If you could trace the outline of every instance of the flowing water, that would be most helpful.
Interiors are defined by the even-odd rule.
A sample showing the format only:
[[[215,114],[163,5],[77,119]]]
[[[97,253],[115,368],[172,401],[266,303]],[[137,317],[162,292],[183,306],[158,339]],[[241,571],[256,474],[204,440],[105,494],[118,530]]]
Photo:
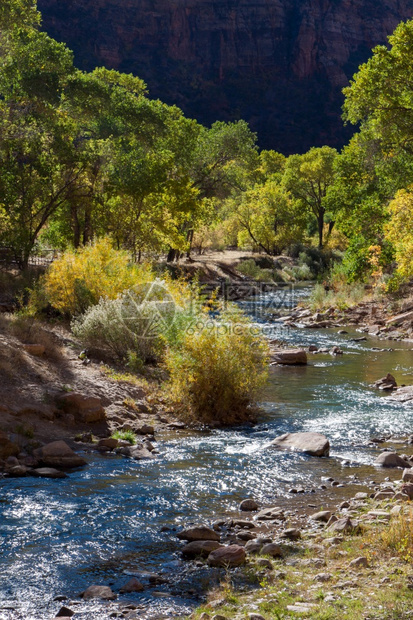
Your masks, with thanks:
[[[85,604],[76,599],[79,593],[92,583],[111,584],[116,591],[134,573],[147,586],[143,594],[121,595],[120,601],[137,603],[143,618],[170,617],[189,613],[199,601],[203,590],[214,581],[214,573],[205,567],[182,562],[174,531],[182,525],[201,521],[208,522],[235,512],[240,499],[252,496],[264,504],[281,504],[292,509],[297,505],[325,506],[353,491],[355,484],[401,474],[394,471],[377,472],[372,464],[378,450],[368,445],[370,437],[387,434],[404,435],[412,432],[412,407],[399,405],[369,385],[390,371],[400,383],[412,384],[413,344],[388,342],[369,337],[366,342],[351,342],[359,333],[339,335],[336,330],[286,329],[281,323],[267,322],[258,302],[241,304],[280,339],[291,345],[341,346],[345,355],[333,357],[328,354],[310,355],[307,367],[272,367],[268,384],[262,395],[264,415],[257,426],[204,432],[176,432],[158,437],[159,456],[154,462],[137,462],[113,455],[86,454],[90,465],[62,480],[27,478],[1,480],[0,509],[0,619],[51,619],[62,603],[52,600],[57,595],[65,595],[81,619],[106,618],[115,609],[114,604]],[[310,430],[326,433],[332,445],[331,457],[322,459],[265,449],[270,440],[283,433]],[[268,294],[262,305],[291,306],[292,298]],[[343,488],[320,489],[321,477],[331,477],[347,485]],[[149,583],[149,577],[161,572],[168,581],[163,584]],[[300,486],[307,492],[299,497],[288,492]],[[295,297],[305,296],[309,291],[303,288]]]

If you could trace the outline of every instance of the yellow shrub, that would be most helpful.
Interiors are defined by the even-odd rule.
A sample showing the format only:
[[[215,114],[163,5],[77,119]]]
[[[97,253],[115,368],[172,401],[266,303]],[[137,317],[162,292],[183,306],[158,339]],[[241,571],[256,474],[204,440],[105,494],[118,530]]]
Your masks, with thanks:
[[[122,292],[140,283],[151,281],[154,277],[150,267],[146,265],[130,265],[128,253],[114,249],[108,239],[101,239],[92,245],[88,245],[78,250],[65,252],[62,257],[54,261],[46,273],[44,280],[44,289],[49,302],[59,311],[72,315],[82,313],[89,307],[98,303],[100,298],[114,299]]]
[[[381,535],[384,545],[394,550],[399,554],[401,558],[408,562],[411,562],[413,558],[413,510],[409,508],[405,511],[403,511],[392,519],[390,525]]]
[[[260,332],[243,314],[233,308],[222,313],[219,320],[213,320],[205,313],[196,326],[187,330],[182,345],[178,348],[171,347],[167,350],[165,364],[170,376],[170,396],[182,414],[197,421],[207,423],[231,424],[245,421],[250,415],[250,406],[266,379],[268,362],[267,344]]]

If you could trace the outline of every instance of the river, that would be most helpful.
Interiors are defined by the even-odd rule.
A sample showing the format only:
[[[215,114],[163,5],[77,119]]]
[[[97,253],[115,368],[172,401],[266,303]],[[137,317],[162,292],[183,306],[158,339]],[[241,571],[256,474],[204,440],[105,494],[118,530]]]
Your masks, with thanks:
[[[187,614],[199,603],[203,590],[213,583],[218,574],[205,567],[181,561],[174,529],[192,522],[209,522],[236,512],[240,499],[252,496],[263,504],[281,504],[293,510],[300,505],[324,506],[349,492],[362,489],[363,482],[401,477],[398,471],[379,472],[371,465],[379,451],[368,443],[371,437],[385,434],[406,435],[412,432],[411,407],[400,405],[369,385],[390,371],[400,383],[412,384],[413,352],[411,343],[389,342],[370,337],[364,342],[351,342],[359,333],[338,334],[337,330],[285,329],[281,323],[265,322],[265,314],[256,318],[287,344],[296,345],[340,346],[345,353],[341,357],[324,354],[310,355],[307,367],[272,367],[268,383],[261,397],[264,414],[257,426],[204,432],[179,431],[157,437],[159,453],[157,461],[137,462],[113,455],[86,454],[90,465],[62,480],[27,478],[1,480],[0,511],[0,620],[40,620],[52,618],[62,603],[52,600],[59,595],[67,596],[78,617],[86,620],[109,617],[114,605],[86,604],[77,599],[79,593],[92,583],[111,584],[115,590],[128,580],[128,575],[135,574],[147,585],[143,594],[122,595],[120,600],[137,604],[144,618],[169,617]],[[320,431],[329,437],[332,447],[330,459],[320,459],[265,449],[270,440],[286,431]],[[291,298],[267,295],[263,302],[287,307],[309,292],[303,288]],[[331,477],[347,486],[321,489],[322,478]],[[162,573],[168,582],[161,585],[148,582],[153,573]],[[257,309],[257,303],[245,302],[244,307],[250,312]],[[307,492],[293,495],[290,488],[301,488]]]

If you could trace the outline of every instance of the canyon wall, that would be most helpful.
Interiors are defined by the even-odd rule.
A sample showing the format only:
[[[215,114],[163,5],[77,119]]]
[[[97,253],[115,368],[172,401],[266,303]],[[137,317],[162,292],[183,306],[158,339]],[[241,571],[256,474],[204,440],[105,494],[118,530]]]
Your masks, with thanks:
[[[215,120],[246,119],[258,134],[260,146],[288,153],[303,152],[313,145],[329,144],[340,147],[353,131],[343,126],[341,119],[342,89],[357,69],[358,65],[369,58],[373,46],[384,42],[401,20],[413,17],[413,0],[37,0],[43,16],[43,27],[53,37],[68,44],[74,50],[76,65],[87,70],[99,65],[134,73],[146,81],[151,95],[182,108],[186,114],[208,125]]]

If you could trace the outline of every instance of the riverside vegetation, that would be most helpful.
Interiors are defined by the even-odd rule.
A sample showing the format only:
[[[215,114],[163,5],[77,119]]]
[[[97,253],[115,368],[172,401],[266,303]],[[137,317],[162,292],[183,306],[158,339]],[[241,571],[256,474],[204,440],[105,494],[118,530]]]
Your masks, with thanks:
[[[149,98],[146,85],[138,77],[100,68],[86,74],[74,68],[72,52],[40,30],[40,15],[31,0],[5,0],[0,6],[0,254],[8,268],[2,273],[0,371],[4,384],[19,393],[16,369],[36,387],[34,377],[58,383],[59,393],[36,392],[44,402],[14,411],[10,398],[2,408],[1,457],[6,474],[24,475],[46,461],[47,446],[33,445],[40,439],[26,420],[39,415],[55,440],[62,428],[80,431],[78,439],[104,452],[114,450],[136,459],[154,458],[150,440],[140,442],[136,436],[154,434],[150,416],[166,411],[195,425],[232,425],[254,419],[256,398],[266,379],[269,359],[268,343],[252,321],[233,304],[205,292],[195,276],[191,281],[183,275],[196,254],[235,246],[249,254],[237,265],[236,278],[272,283],[319,278],[312,302],[314,308],[337,306],[340,311],[369,297],[391,300],[404,293],[413,273],[411,246],[413,212],[412,163],[413,92],[409,78],[413,44],[413,20],[399,25],[386,47],[380,45],[345,90],[344,119],[359,128],[340,153],[326,145],[288,158],[275,151],[260,151],[246,122],[214,123],[209,129],[184,116],[179,109]],[[61,346],[67,340],[86,367],[91,357],[102,362],[98,371],[109,379],[111,398],[133,424],[119,423],[118,409],[111,414],[118,430],[109,433],[101,398],[76,393],[62,381]],[[288,588],[276,587],[278,602],[268,600],[274,595],[270,566],[260,563],[265,600],[255,603],[268,617],[287,618],[294,590],[310,583],[305,571],[287,570]],[[412,545],[410,514],[400,510],[382,537],[385,561],[393,548],[410,562]],[[357,600],[349,601],[346,609],[319,594],[320,605],[300,611],[316,619],[364,617],[367,595],[364,589]],[[401,618],[408,613],[409,587],[405,586],[393,597],[393,609],[371,609],[372,618]],[[330,554],[333,561],[354,553],[360,540],[373,555],[377,543],[366,530],[352,546],[340,539]],[[230,576],[224,584],[227,617],[237,617],[242,600],[229,586]],[[33,274],[29,261],[47,251],[54,253],[52,265]],[[19,445],[7,437],[16,415],[26,416],[17,429]],[[87,426],[90,421],[102,425],[94,438]],[[61,454],[48,457],[76,459],[60,445]],[[87,383],[89,390],[99,375],[95,368]],[[42,365],[42,354],[50,361],[50,369]]]

